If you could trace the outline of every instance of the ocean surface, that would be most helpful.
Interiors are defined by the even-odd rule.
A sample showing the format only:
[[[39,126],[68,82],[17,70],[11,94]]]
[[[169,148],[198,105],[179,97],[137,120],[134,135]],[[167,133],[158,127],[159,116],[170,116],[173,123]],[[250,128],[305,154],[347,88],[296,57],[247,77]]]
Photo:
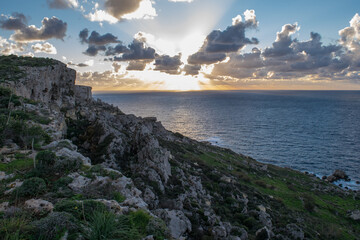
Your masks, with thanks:
[[[360,181],[360,91],[206,91],[204,92],[146,92],[130,93],[94,94],[94,97],[119,107],[125,113],[144,117],[155,116],[167,129],[201,141],[208,141],[212,143],[252,157],[259,161],[313,173],[320,177],[324,175],[331,175],[335,169],[342,169],[351,177],[351,182],[338,182],[355,190],[360,190],[360,186],[354,182]]]

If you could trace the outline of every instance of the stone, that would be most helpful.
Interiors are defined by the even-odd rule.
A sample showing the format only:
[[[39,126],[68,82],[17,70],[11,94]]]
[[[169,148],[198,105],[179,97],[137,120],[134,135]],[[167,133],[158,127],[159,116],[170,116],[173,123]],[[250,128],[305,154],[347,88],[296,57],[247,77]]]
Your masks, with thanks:
[[[340,180],[350,181],[349,177],[348,176],[344,171],[338,169],[336,170],[335,170],[333,174],[328,177],[327,176],[327,181],[332,182],[330,183]]]
[[[192,228],[191,222],[189,220],[184,214],[182,211],[176,210],[158,209],[153,211],[154,214],[164,220],[169,230],[171,235],[174,239],[178,239],[181,237],[183,237],[186,232],[190,232]]]
[[[9,189],[3,193],[8,194],[9,194],[15,190],[16,188],[20,187],[23,183],[23,181],[21,181],[18,179],[15,180],[15,181],[8,184],[7,187],[11,189]]]
[[[9,202],[2,202],[4,203],[0,203],[0,212],[5,212],[9,207]]]
[[[125,200],[122,204],[122,205],[134,207],[138,209],[142,209],[146,210],[148,208],[148,204],[145,202],[144,201],[144,200],[139,197],[131,197],[133,198],[129,198]]]
[[[256,238],[254,239],[259,240],[269,240],[271,236],[271,235],[268,229],[266,228],[268,227],[264,227],[256,231]]]
[[[360,210],[355,210],[350,213],[350,217],[352,220],[359,221],[360,219]]]
[[[5,172],[1,171],[0,172],[0,181],[5,180],[11,178],[12,178],[16,175],[15,174],[11,174],[7,175]]]
[[[47,150],[59,150],[63,148],[68,148],[68,149],[73,151],[77,151],[77,146],[73,144],[70,140],[66,139],[64,139],[60,140],[54,141],[47,145],[42,147],[42,149]]]
[[[303,240],[305,237],[303,230],[298,226],[295,224],[288,224],[286,227],[287,230],[289,234],[294,239]]]
[[[86,166],[91,166],[91,160],[87,157],[83,156],[83,155],[76,151],[71,150],[67,148],[63,148],[55,152],[56,156],[60,157],[64,157],[72,159],[79,159],[81,160],[83,165]]]
[[[25,207],[28,209],[32,210],[34,213],[39,214],[39,213],[52,212],[52,211],[54,207],[52,203],[45,200],[39,199],[30,199],[25,202]]]
[[[225,227],[223,226],[215,226],[214,228],[213,226],[212,233],[214,237],[214,239],[225,239],[227,236],[227,232]]]
[[[73,182],[68,185],[71,189],[75,191],[79,191],[86,186],[90,184],[91,181],[92,180],[83,176],[78,173],[73,173],[68,175],[69,177],[73,178]]]

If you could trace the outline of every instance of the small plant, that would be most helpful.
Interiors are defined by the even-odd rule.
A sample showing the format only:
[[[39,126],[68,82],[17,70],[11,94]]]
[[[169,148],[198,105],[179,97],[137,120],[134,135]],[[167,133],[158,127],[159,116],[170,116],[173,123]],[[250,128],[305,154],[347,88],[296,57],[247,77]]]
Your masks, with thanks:
[[[18,197],[22,198],[27,197],[35,197],[45,192],[46,190],[46,184],[44,180],[40,178],[36,177],[32,177],[34,178],[26,179],[20,187],[14,191],[14,197]]]
[[[89,220],[91,217],[93,212],[98,211],[104,211],[106,210],[106,206],[102,203],[96,201],[90,200],[79,201],[71,200],[65,200],[56,204],[54,210],[60,212],[67,212],[71,214],[76,218],[80,220]]]
[[[117,201],[119,203],[121,203],[126,200],[126,197],[121,194],[122,193],[116,192],[113,194],[113,199]]]
[[[38,161],[38,166],[46,168],[54,165],[57,157],[56,157],[55,153],[54,153],[50,151],[46,150],[44,151],[38,152],[36,156],[36,160]]]
[[[71,214],[64,212],[52,212],[48,216],[33,223],[35,230],[35,236],[39,239],[59,239],[63,236],[66,231],[68,231],[69,235],[68,239],[75,239],[79,228],[76,220]]]
[[[146,228],[148,225],[150,221],[151,217],[149,214],[142,210],[138,210],[138,211],[130,213],[130,219],[133,225],[137,230],[143,234],[147,233],[145,232]]]
[[[314,211],[316,205],[315,202],[314,198],[310,195],[308,194],[304,194],[302,197],[304,205],[304,207],[307,211],[312,212]]]
[[[29,225],[29,220],[30,219],[25,216],[15,216],[17,217],[5,218],[0,220],[0,239],[12,240],[13,239],[27,239],[28,234],[31,232],[33,226]]]

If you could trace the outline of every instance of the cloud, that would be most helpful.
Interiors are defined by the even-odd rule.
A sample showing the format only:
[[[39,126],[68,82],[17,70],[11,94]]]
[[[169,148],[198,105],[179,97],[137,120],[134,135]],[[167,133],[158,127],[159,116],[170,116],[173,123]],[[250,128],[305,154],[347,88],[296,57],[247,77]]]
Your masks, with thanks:
[[[118,90],[123,89],[127,90],[132,89],[143,89],[147,87],[147,84],[140,80],[135,78],[129,77],[125,74],[118,74],[111,71],[107,71],[103,72],[89,72],[77,73],[77,83],[83,85],[87,85],[99,90]]]
[[[147,64],[151,62],[152,62],[152,60],[148,61],[150,60],[133,60],[135,61],[130,61],[128,66],[127,66],[126,70],[131,71],[141,71],[145,70]]]
[[[12,43],[7,40],[8,39],[2,38],[0,35],[0,54],[4,55],[8,55],[17,53],[25,51],[25,48],[23,48],[27,45],[23,43]]]
[[[47,5],[48,3],[49,8],[59,9],[76,8],[80,5],[79,4],[77,0],[47,0]]]
[[[216,79],[220,82],[225,81],[238,81],[242,82],[257,81],[277,81],[281,80],[292,81],[305,81],[338,80],[359,81],[360,72],[360,18],[357,13],[350,22],[350,26],[339,31],[340,39],[338,44],[332,44],[324,45],[321,40],[321,34],[312,32],[308,41],[301,41],[292,38],[292,35],[300,29],[297,23],[284,25],[281,30],[277,35],[276,39],[272,46],[264,49],[253,48],[252,53],[229,53],[230,61],[216,64],[212,72],[208,77],[212,79]]]
[[[83,62],[85,63],[78,63],[78,64],[71,62],[71,61],[67,63],[67,65],[81,67],[86,67],[93,66],[94,62],[94,60],[89,60],[87,61]]]
[[[183,71],[184,71],[186,75],[198,75],[201,68],[201,65],[194,65],[188,64],[184,66]]]
[[[27,24],[27,19],[24,14],[14,12],[10,17],[3,15],[1,15],[0,20],[0,28],[7,30],[17,30],[21,29],[26,28]]]
[[[89,56],[96,56],[101,51],[106,51],[107,47],[105,46],[112,43],[120,43],[116,36],[112,35],[111,33],[107,33],[101,36],[98,32],[94,31],[93,30],[89,37],[89,30],[85,28],[79,33],[80,42],[84,44],[88,44],[88,48],[85,50],[84,54],[85,54]]]
[[[171,74],[180,74],[181,72],[179,69],[179,67],[183,64],[181,60],[181,54],[178,54],[178,55],[171,57],[167,55],[164,55],[156,57],[155,64],[154,62],[155,68],[154,70],[163,72]]]
[[[119,43],[120,41],[115,36],[110,33],[107,33],[103,35],[101,35],[97,32],[96,31],[92,31],[91,35],[88,37],[89,32],[88,29],[84,28],[79,34],[79,37],[81,41],[81,43],[87,43],[90,45],[95,45],[99,46],[106,45],[110,43]]]
[[[121,64],[115,63],[115,61],[112,65],[113,68],[116,73],[118,73],[122,67]]]
[[[126,46],[122,45],[122,43],[118,44],[115,47],[109,46],[106,52],[105,53],[106,56],[111,56],[121,54],[127,52],[129,52],[129,50]]]
[[[61,20],[55,17],[49,18],[45,17],[42,21],[42,25],[41,28],[37,28],[33,25],[29,26],[16,30],[15,31],[15,32],[11,37],[12,40],[19,42],[23,42],[42,41],[47,40],[51,38],[63,39],[66,36],[67,24]]]
[[[94,56],[99,55],[97,54],[101,51],[106,51],[106,47],[105,46],[101,46],[91,45],[84,51],[86,52],[83,52],[84,54],[90,56]]]
[[[195,0],[168,0],[171,2],[186,2],[190,3],[194,1]]]
[[[119,21],[126,19],[126,20],[137,19],[152,19],[157,16],[156,10],[153,6],[153,0],[105,0],[104,9],[99,9],[99,4],[95,3],[94,9],[93,7],[94,12],[83,15],[91,21],[96,21],[101,23],[105,21],[109,22],[111,24],[117,23]]]
[[[40,53],[43,52],[41,53],[53,54],[57,54],[57,51],[55,47],[51,44],[47,42],[43,43],[36,43],[36,44],[31,46],[32,50],[36,53]]]
[[[224,31],[216,30],[212,31],[207,37],[203,45],[198,52],[188,57],[188,62],[191,64],[209,64],[216,63],[222,61],[226,59],[227,53],[237,52],[243,48],[248,44],[257,44],[259,43],[258,39],[254,38],[249,39],[245,35],[245,31],[248,29],[255,29],[258,25],[256,18],[255,12],[252,10],[246,10],[244,13],[245,17],[245,21],[242,21],[242,17],[240,16],[235,17],[232,22],[232,26],[227,27]]]
[[[128,46],[128,52],[123,53],[122,56],[118,57],[114,57],[115,62],[116,61],[120,61],[139,60],[154,60],[155,58],[156,51],[152,48],[147,46],[146,45],[143,41],[140,41],[136,39],[134,39],[132,43]]]

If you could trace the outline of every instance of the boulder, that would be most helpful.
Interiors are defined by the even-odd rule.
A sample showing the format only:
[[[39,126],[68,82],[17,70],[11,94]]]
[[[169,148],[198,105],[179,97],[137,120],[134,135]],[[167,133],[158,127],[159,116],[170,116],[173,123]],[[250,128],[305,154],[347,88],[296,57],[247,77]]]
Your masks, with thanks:
[[[273,234],[266,226],[256,231],[256,238],[254,239],[259,240],[267,240],[271,239],[271,238]]]
[[[91,181],[92,180],[83,176],[78,173],[73,173],[69,175],[67,175],[73,179],[72,183],[71,183],[68,185],[71,189],[75,191],[79,191],[84,187],[90,184]]]
[[[91,166],[91,160],[87,157],[84,156],[78,152],[73,150],[71,150],[68,148],[65,147],[55,152],[56,156],[60,157],[64,157],[72,159],[79,159],[81,160],[83,165],[86,166]]]
[[[350,213],[350,217],[352,220],[359,221],[360,219],[360,210],[355,210]]]
[[[191,222],[189,220],[184,214],[182,211],[176,210],[158,209],[153,212],[153,213],[157,216],[164,220],[169,230],[171,235],[174,239],[178,239],[182,237],[187,233],[185,232],[190,232],[192,228]]]
[[[39,199],[30,199],[25,202],[25,206],[26,208],[31,210],[35,213],[37,214],[41,213],[50,212],[52,211],[54,207],[52,203],[45,200]]]
[[[305,238],[304,233],[300,227],[295,224],[288,224],[286,227],[288,234],[294,239],[303,240]]]
[[[9,207],[9,202],[4,202],[0,204],[0,212],[5,212]]]
[[[15,190],[15,189],[19,187],[24,183],[18,179],[15,180],[15,181],[8,184],[7,187],[9,188],[11,189],[9,189],[4,192],[5,194],[9,194]]]
[[[331,175],[326,178],[326,180],[332,183],[333,182],[340,180],[350,181],[350,179],[346,173],[344,171],[340,170],[335,170],[335,172]]]
[[[11,174],[7,175],[5,172],[1,171],[0,172],[0,181],[5,180],[11,178],[12,178],[16,175],[15,174]]]

